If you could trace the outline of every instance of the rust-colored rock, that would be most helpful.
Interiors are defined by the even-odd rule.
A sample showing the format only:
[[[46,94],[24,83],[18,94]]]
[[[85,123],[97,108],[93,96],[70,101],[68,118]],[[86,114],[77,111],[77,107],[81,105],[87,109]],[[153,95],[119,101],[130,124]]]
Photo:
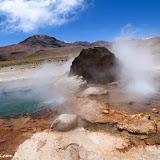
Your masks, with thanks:
[[[74,98],[64,104],[64,108],[69,111],[69,110],[81,116],[81,118],[91,123],[103,123],[116,124],[118,129],[125,130],[126,130],[133,133],[140,134],[144,134],[148,135],[156,132],[156,126],[154,122],[155,121],[149,120],[149,116],[147,113],[143,113],[135,115],[127,115],[113,109],[108,108],[104,103],[93,100],[88,97],[84,97],[86,98]],[[104,114],[104,110],[107,110],[107,114]]]
[[[135,133],[148,134],[146,135],[153,133],[157,132],[156,131],[156,126],[154,122],[155,121],[149,120],[149,115],[146,113],[142,113],[140,114],[135,115],[131,116],[128,116],[128,118],[123,120],[123,122],[122,123],[118,123],[117,126],[118,129],[122,129],[122,130],[124,129],[129,131],[130,132]]]
[[[76,57],[72,64],[70,72],[70,75],[77,75],[81,76],[89,82],[94,83],[104,84],[118,80],[117,79],[116,74],[117,64],[117,60],[114,54],[110,52],[107,48],[101,47],[94,47],[96,48],[83,49],[78,57]]]

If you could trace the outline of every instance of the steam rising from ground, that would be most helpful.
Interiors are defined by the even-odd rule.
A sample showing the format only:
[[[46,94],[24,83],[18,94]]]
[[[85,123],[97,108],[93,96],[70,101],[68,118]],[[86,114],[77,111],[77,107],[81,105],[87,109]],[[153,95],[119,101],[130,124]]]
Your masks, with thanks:
[[[36,81],[35,85],[33,87],[33,92],[41,94],[45,100],[53,102],[56,104],[60,105],[61,104],[66,100],[72,96],[86,83],[81,80],[83,79],[76,77],[78,76],[68,77],[68,72],[70,69],[71,64],[73,60],[74,59],[70,59],[69,61],[65,63],[60,65],[50,64],[44,64],[44,65],[41,70],[39,70],[36,74],[31,77],[31,83],[33,83],[33,81]]]
[[[38,98],[44,103],[48,106],[58,106],[62,104],[65,101],[76,93],[85,83],[82,79],[77,77],[77,76],[68,77],[67,73],[70,69],[73,59],[71,59],[66,62],[62,64],[50,64],[44,64],[39,68],[37,72],[26,79],[22,80],[18,80],[12,81],[8,83],[5,85],[5,82],[3,82],[5,86],[4,88],[5,91],[10,90],[10,91],[17,90],[30,90],[30,92],[29,92],[33,97]]]
[[[145,96],[156,92],[155,83],[155,74],[153,70],[154,66],[153,55],[151,49],[151,45],[149,44],[145,45],[145,39],[143,42],[139,40],[118,39],[117,39],[113,45],[113,51],[119,59],[121,64],[122,69],[121,67],[120,78],[123,80],[127,80],[127,84],[125,87],[125,91],[130,94],[134,96],[136,95],[141,96]]]

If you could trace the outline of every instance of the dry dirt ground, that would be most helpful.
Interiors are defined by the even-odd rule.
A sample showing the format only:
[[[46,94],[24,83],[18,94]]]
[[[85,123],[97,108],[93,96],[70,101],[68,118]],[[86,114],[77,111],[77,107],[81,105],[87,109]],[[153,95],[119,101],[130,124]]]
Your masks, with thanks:
[[[21,160],[25,159],[30,160],[39,160],[37,159],[46,160],[52,159],[59,160],[80,159],[85,160],[89,159],[93,160],[102,159],[107,160],[111,159],[116,160],[123,159],[132,160],[156,160],[160,159],[160,150],[159,146],[160,142],[160,112],[160,94],[158,93],[143,100],[133,99],[127,96],[122,92],[123,82],[117,82],[105,85],[98,85],[88,84],[87,88],[93,87],[89,90],[82,91],[69,99],[61,106],[62,108],[61,113],[59,112],[54,109],[45,109],[28,115],[8,116],[0,118],[0,155],[15,155],[14,160]],[[54,119],[62,113],[76,113],[79,117],[78,128],[68,132],[54,132],[50,131],[50,127]],[[16,75],[21,77],[33,74],[37,68],[32,68],[26,67],[27,74],[23,74],[21,70],[13,68],[14,73],[12,78]],[[5,69],[0,72],[4,79],[10,75],[11,69]],[[156,109],[157,113],[152,111],[153,107]],[[12,158],[4,158],[8,160]]]

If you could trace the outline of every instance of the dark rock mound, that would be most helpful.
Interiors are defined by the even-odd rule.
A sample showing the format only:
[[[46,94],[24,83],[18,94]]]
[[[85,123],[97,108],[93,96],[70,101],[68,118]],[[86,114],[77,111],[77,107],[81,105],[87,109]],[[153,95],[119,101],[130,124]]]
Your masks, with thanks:
[[[83,49],[78,57],[76,57],[72,64],[70,72],[70,75],[77,75],[81,76],[89,82],[92,83],[97,83],[104,84],[118,80],[117,79],[116,75],[117,65],[117,59],[114,54],[110,52],[107,48],[101,47],[94,47],[96,48]]]

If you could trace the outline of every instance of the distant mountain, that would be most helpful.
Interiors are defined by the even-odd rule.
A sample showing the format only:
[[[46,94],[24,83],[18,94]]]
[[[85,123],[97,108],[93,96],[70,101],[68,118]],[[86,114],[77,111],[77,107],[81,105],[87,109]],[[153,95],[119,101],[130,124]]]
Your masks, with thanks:
[[[84,48],[101,46],[106,47],[112,46],[110,42],[100,41],[92,43],[84,41],[79,41],[72,43],[67,42],[58,40],[56,38],[45,35],[35,35],[33,36],[28,38],[18,44],[14,45],[7,46],[3,47],[0,47],[0,61],[4,61],[17,60],[26,58],[39,57],[37,56],[41,57],[42,60],[44,56],[45,57],[49,57],[60,56],[63,54],[69,54],[73,52],[74,54],[78,53],[77,54]],[[55,53],[56,51],[56,55]]]
[[[45,35],[35,35],[31,37],[30,37],[23,41],[19,43],[19,44],[31,46],[41,45],[41,46],[45,47],[49,46],[55,48],[65,47],[72,46],[82,46],[87,47],[104,46],[108,46],[112,43],[104,41],[99,41],[92,43],[85,41],[77,41],[73,43],[69,43],[64,41],[57,40],[56,38]]]
[[[86,41],[77,41],[73,43],[57,40],[56,38],[45,35],[35,35],[33,36],[28,38],[18,44],[2,47],[0,47],[0,62],[16,60],[22,60],[27,61],[48,59],[56,57],[62,57],[70,55],[78,55],[82,49],[92,47],[105,47],[111,50],[112,50],[112,42],[103,41],[99,41],[91,43]],[[139,43],[139,44],[146,45],[151,45],[153,52],[159,56],[157,59],[160,59],[160,37],[150,37],[152,38],[133,39],[140,42]]]
[[[56,38],[45,35],[35,35],[31,37],[30,37],[23,41],[19,43],[19,44],[31,46],[41,45],[41,46],[45,47],[49,46],[54,48],[65,47],[70,46],[70,43],[67,43],[56,39]]]
[[[72,44],[78,46],[83,46],[90,47],[92,43],[85,41],[77,41]]]
[[[103,41],[95,41],[97,42],[93,42],[91,46],[94,47],[103,47],[110,48],[112,44],[111,42]]]
[[[111,47],[112,42],[111,44],[111,42],[103,41],[97,41],[92,43],[85,41],[77,41],[72,44],[78,46],[92,47]]]

